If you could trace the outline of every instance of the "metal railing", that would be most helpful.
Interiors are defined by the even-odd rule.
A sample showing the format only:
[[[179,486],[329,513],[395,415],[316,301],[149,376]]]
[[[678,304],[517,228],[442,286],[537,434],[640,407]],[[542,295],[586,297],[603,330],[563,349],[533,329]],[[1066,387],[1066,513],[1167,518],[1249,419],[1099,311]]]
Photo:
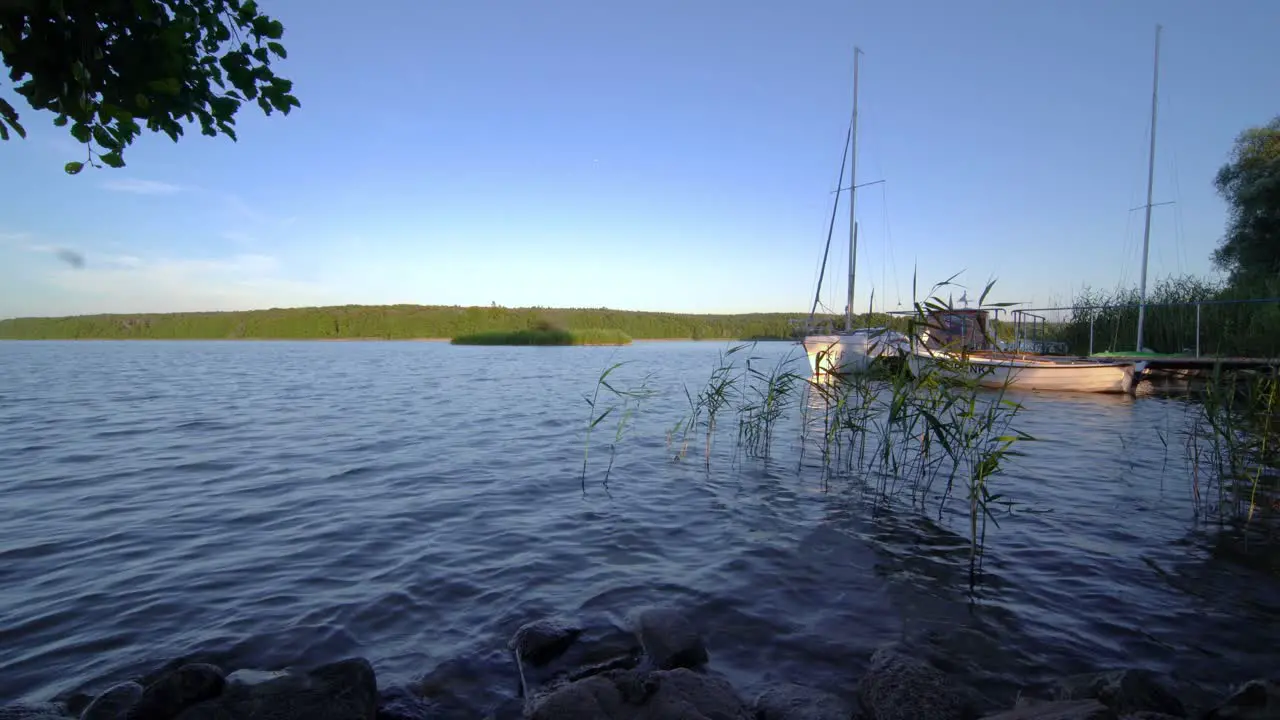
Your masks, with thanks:
[[[1219,299],[1179,302],[1151,302],[1145,303],[1147,310],[1166,308],[1194,308],[1195,314],[1194,345],[1193,349],[1195,357],[1202,356],[1203,321],[1204,307],[1234,306],[1264,304],[1280,304],[1280,296],[1267,298]],[[1013,312],[1043,313],[1052,312],[1067,312],[1071,315],[1063,321],[1069,323],[1078,313],[1089,312],[1089,354],[1093,354],[1095,350],[1096,327],[1100,313],[1130,310],[1136,313],[1142,304],[1138,303],[1050,307],[1020,309]]]
[[[1103,315],[1131,310],[1135,315],[1142,304],[1137,302],[1093,305],[1077,305],[1019,308],[997,307],[981,308],[991,312],[994,327],[999,327],[1001,311],[1009,313],[1009,321],[1014,325],[1014,344],[1018,346],[1037,347],[1039,351],[1044,352],[1043,346],[1064,344],[1048,338],[1052,335],[1049,328],[1074,322],[1081,313],[1089,313],[1088,354],[1092,355],[1095,351],[1096,327],[1099,322],[1122,322],[1122,318],[1108,317]],[[1196,357],[1202,356],[1203,320],[1205,308],[1212,307],[1270,304],[1280,305],[1280,297],[1219,299],[1179,302],[1145,302],[1148,313],[1153,309],[1182,308],[1194,308],[1195,314],[1194,333],[1194,353]],[[914,311],[887,311],[888,315],[908,316],[915,315]],[[1058,314],[1058,318],[1051,318],[1051,314]],[[1276,343],[1280,346],[1280,336]]]

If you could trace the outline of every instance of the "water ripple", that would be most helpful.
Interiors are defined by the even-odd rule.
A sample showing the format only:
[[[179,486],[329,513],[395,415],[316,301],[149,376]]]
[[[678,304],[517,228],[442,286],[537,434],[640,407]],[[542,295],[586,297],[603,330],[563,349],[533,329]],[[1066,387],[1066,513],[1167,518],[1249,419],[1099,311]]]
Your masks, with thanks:
[[[1039,439],[996,480],[1018,504],[991,530],[981,586],[970,589],[965,524],[871,505],[856,478],[823,481],[794,424],[780,432],[769,461],[736,456],[726,434],[708,467],[700,437],[678,463],[665,435],[687,406],[680,382],[705,380],[720,344],[642,343],[630,348],[457,348],[435,343],[10,343],[0,349],[0,647],[0,701],[43,700],[66,690],[94,690],[178,656],[206,658],[229,667],[285,667],[366,654],[385,683],[421,682],[470,694],[477,703],[511,695],[515,686],[503,644],[515,626],[542,613],[561,612],[622,627],[630,610],[649,603],[682,603],[707,630],[714,663],[747,692],[776,679],[818,683],[845,693],[877,644],[907,636],[921,640],[937,663],[1000,695],[1060,673],[1139,664],[1205,684],[1261,674],[1280,646],[1280,587],[1273,560],[1240,553],[1224,534],[1195,527],[1177,453],[1156,434],[1177,426],[1182,408],[1171,400],[1028,396],[1023,428]],[[596,432],[583,474],[585,394],[602,368],[619,359],[636,361],[617,372],[623,385],[651,371],[660,394],[649,402],[610,457],[614,426]],[[769,362],[793,348],[779,343],[757,349]]]

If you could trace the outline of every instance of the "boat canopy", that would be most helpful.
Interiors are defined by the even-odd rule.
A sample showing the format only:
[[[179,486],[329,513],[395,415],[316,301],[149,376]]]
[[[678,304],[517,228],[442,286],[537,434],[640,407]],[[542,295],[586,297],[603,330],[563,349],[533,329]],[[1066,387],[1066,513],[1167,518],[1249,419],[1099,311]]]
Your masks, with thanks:
[[[990,350],[989,311],[984,309],[970,308],[929,311],[927,318],[927,325],[921,337],[926,347],[956,351]]]

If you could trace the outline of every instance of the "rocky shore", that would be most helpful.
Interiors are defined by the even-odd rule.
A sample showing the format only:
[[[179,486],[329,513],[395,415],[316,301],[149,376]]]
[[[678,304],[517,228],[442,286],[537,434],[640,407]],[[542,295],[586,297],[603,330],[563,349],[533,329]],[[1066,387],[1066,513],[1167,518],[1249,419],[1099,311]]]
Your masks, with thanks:
[[[702,632],[677,608],[651,607],[635,612],[627,629],[584,627],[564,618],[544,618],[519,627],[507,646],[512,658],[512,690],[497,699],[470,702],[457,696],[459,688],[429,675],[407,686],[379,688],[372,665],[361,657],[309,669],[228,669],[194,658],[177,659],[149,674],[113,686],[94,696],[76,694],[43,704],[0,707],[0,720],[395,720],[513,719],[547,720],[977,720],[1157,720],[1163,718],[1201,718],[1205,720],[1280,720],[1280,678],[1248,681],[1209,707],[1193,707],[1152,673],[1127,668],[1064,678],[1053,686],[1021,695],[1013,707],[1002,707],[914,655],[904,644],[887,645],[874,652],[867,670],[844,687],[812,687],[800,684],[778,684],[747,698],[716,670]]]

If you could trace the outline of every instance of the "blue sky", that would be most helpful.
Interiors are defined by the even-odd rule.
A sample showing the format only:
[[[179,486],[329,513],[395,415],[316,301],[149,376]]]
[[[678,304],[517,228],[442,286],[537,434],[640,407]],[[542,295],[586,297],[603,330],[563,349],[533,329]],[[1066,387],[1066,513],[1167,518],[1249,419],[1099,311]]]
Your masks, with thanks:
[[[1154,26],[1164,24],[1155,200],[1177,203],[1154,209],[1150,275],[1206,272],[1226,214],[1210,183],[1238,131],[1280,112],[1279,4],[1269,0],[906,1],[902,2],[655,0],[640,3],[381,0],[355,16],[347,4],[262,0],[259,5],[285,24],[289,58],[276,69],[293,80],[303,107],[286,117],[241,111],[238,143],[190,132],[180,144],[150,133],[129,149],[126,168],[64,176],[61,165],[82,155],[64,131],[16,100],[3,78],[0,91],[21,110],[30,138],[0,146],[0,317],[360,303],[544,305],[692,311],[806,310],[813,294],[852,97],[852,47],[863,48],[858,181],[886,180],[859,192],[859,310],[874,287],[878,304],[910,303],[912,268],[926,284],[958,273],[972,288],[996,277],[995,299],[1042,304],[1068,300],[1077,288],[1137,284],[1144,186]],[[841,208],[824,301],[841,310],[847,210]],[[82,268],[58,258],[59,248],[81,254]]]

